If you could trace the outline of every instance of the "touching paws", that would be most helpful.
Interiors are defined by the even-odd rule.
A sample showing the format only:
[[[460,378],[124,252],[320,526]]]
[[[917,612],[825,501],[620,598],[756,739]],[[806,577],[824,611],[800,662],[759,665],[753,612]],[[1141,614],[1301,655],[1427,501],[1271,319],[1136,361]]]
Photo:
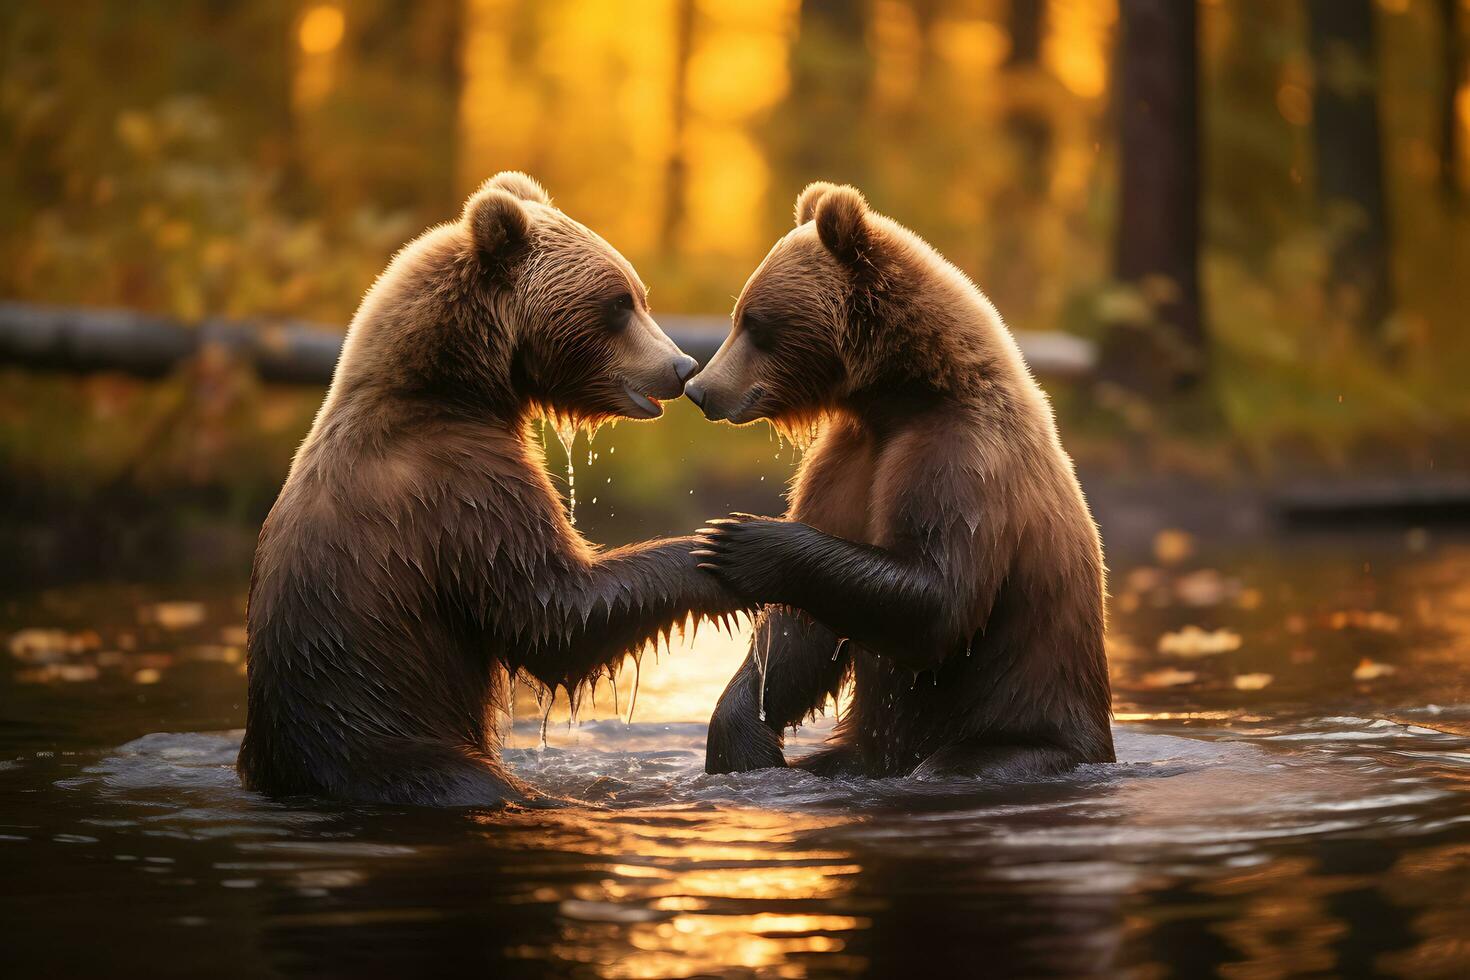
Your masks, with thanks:
[[[728,587],[745,598],[756,602],[775,601],[768,593],[780,566],[779,546],[796,524],[789,521],[740,513],[735,513],[726,518],[712,520],[696,532],[697,547],[689,553],[699,560],[698,567],[714,574]]]

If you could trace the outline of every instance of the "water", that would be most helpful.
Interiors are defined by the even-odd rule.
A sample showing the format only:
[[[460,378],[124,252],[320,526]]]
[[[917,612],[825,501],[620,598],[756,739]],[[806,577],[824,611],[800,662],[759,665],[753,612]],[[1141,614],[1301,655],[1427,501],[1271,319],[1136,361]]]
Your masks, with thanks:
[[[683,976],[742,969],[776,976],[884,972],[1195,975],[1371,972],[1464,976],[1470,951],[1470,547],[1462,542],[1396,538],[1300,541],[1156,561],[1115,558],[1113,636],[1119,762],[1031,785],[820,779],[796,771],[704,776],[702,720],[740,654],[740,641],[703,628],[694,649],[645,661],[638,718],[625,725],[606,686],[573,726],[560,706],[540,749],[541,717],[525,689],[506,757],[526,780],[579,804],[567,809],[493,813],[274,803],[240,789],[231,769],[242,723],[237,590],[128,587],[41,594],[9,602],[1,626],[14,650],[0,676],[0,910],[8,975],[108,973],[325,975],[408,973],[441,963],[514,974],[545,971],[593,976]],[[814,746],[830,724],[819,721],[793,741]]]

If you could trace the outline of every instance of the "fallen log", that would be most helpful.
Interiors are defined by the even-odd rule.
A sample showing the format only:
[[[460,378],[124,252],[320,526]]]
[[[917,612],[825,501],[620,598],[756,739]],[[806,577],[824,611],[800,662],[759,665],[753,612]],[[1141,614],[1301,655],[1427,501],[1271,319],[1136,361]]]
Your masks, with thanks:
[[[324,384],[330,379],[343,342],[342,330],[298,320],[234,320],[212,317],[193,325],[156,315],[126,310],[53,306],[0,301],[0,363],[31,369],[82,373],[112,371],[143,377],[160,377],[172,371],[178,363],[208,348],[221,348],[252,364],[262,380],[279,383]],[[1056,332],[1017,332],[1016,338],[1031,369],[1039,375],[1072,379],[1090,374],[1097,358],[1094,345],[1081,338]],[[729,330],[728,318],[710,315],[659,315],[658,322],[682,350],[704,363],[714,354]]]

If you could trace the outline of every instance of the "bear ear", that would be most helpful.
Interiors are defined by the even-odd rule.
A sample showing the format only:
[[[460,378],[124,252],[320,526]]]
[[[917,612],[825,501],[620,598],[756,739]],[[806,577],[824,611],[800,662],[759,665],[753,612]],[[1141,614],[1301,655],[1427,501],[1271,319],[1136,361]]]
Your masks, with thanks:
[[[849,185],[833,186],[815,203],[814,218],[820,240],[833,255],[846,264],[853,264],[868,247],[869,231],[866,219],[868,209],[866,200],[857,189]]]
[[[503,171],[487,180],[482,186],[481,190],[494,189],[502,190],[520,200],[550,205],[552,200],[540,183],[526,173],[519,171]]]
[[[796,198],[794,213],[795,223],[798,228],[813,219],[818,205],[822,198],[831,192],[838,189],[838,185],[825,181],[814,181],[801,191]]]
[[[476,251],[485,265],[490,268],[502,268],[529,241],[531,230],[530,218],[520,200],[504,190],[486,186],[471,197],[465,207],[462,221],[469,231]]]

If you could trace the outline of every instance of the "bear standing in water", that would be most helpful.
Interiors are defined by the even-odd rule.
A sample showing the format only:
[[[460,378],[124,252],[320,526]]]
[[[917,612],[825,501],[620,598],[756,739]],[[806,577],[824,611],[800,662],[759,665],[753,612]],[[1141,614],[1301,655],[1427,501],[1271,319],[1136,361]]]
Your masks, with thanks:
[[[1099,536],[1056,431],[1050,407],[993,306],[965,276],[909,230],[873,212],[855,188],[814,183],[797,198],[796,229],[779,241],[751,277],[737,303],[732,334],[685,392],[710,418],[741,424],[764,418],[792,432],[818,431],[794,483],[787,519],[734,516],[702,530],[701,565],[752,603],[766,603],[749,656],[727,687],[711,720],[705,768],[714,773],[784,765],[782,732],[822,706],[851,671],[854,694],[829,747],[796,764],[821,774],[1026,777],[1058,773],[1081,763],[1113,761],[1109,682],[1104,650],[1104,571]]]
[[[657,399],[677,397],[696,365],[661,332],[648,313],[645,288],[628,262],[599,237],[552,206],[542,187],[521,173],[502,173],[469,199],[460,220],[431,229],[400,252],[368,292],[353,320],[331,387],[260,535],[248,611],[248,712],[238,768],[245,786],[273,795],[311,794],[354,801],[492,806],[529,795],[499,764],[496,714],[504,707],[508,675],[523,669],[548,686],[576,687],[687,617],[726,614],[744,606],[690,557],[693,539],[669,539],[598,553],[571,527],[529,427],[544,413],[590,425],[613,418],[653,418],[662,413]]]

